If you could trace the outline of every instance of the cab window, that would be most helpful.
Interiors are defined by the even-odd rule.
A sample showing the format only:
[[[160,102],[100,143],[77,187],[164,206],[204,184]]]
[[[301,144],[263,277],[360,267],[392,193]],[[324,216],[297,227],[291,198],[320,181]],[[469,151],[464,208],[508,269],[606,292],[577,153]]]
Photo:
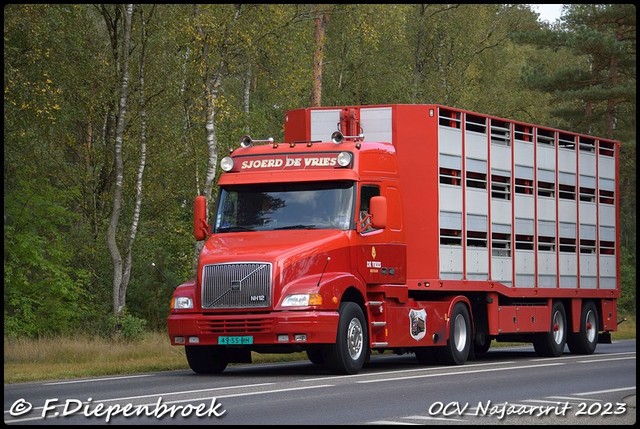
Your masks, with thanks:
[[[360,195],[359,218],[360,228],[362,232],[366,232],[374,230],[368,217],[370,213],[369,211],[370,201],[372,197],[381,195],[379,186],[371,185],[363,185],[361,189]]]

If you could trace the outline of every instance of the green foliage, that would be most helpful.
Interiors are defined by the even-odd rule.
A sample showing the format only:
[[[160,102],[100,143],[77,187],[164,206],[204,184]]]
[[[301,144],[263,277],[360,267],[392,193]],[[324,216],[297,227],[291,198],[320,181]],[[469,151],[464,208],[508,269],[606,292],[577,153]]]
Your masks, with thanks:
[[[84,287],[88,281],[88,270],[72,266],[73,250],[67,244],[67,238],[78,216],[63,207],[64,194],[42,182],[20,182],[22,192],[10,192],[5,201],[4,250],[4,320],[5,334],[16,336],[35,336],[45,334],[58,334],[72,331],[77,326],[80,316],[88,309]]]
[[[513,40],[535,46],[548,54],[554,53],[555,63],[540,64],[534,58],[530,59],[527,72],[523,75],[525,86],[553,95],[553,114],[565,120],[571,130],[611,138],[620,139],[627,134],[621,132],[617,117],[625,117],[628,110],[635,110],[636,88],[635,5],[622,5],[567,5],[566,12],[561,26],[540,31],[517,31],[512,34]]]
[[[145,336],[147,325],[148,325],[146,320],[135,316],[125,311],[125,312],[117,317],[111,313],[105,320],[101,332],[103,337],[112,339],[121,340],[129,342],[140,341]]]
[[[636,177],[636,162],[637,154],[635,138],[633,141],[624,141],[621,146],[620,153],[620,210],[621,234],[620,239],[623,246],[635,260],[636,250],[636,239],[637,235],[636,222],[636,210],[637,206],[636,193],[637,188]]]
[[[636,314],[636,258],[635,253],[623,247],[622,251],[621,274],[621,296],[618,302],[619,306],[619,310],[626,312],[629,314]]]

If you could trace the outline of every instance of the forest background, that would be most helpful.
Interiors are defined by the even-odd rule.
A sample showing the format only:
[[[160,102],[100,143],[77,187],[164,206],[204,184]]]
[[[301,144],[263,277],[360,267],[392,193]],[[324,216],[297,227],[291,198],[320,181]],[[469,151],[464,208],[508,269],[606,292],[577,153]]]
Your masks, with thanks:
[[[115,332],[133,338],[145,331],[165,331],[171,296],[176,285],[193,276],[195,245],[192,230],[192,198],[205,194],[213,207],[218,159],[238,145],[242,135],[282,140],[284,112],[299,107],[396,103],[434,103],[621,141],[620,174],[622,289],[619,311],[636,315],[636,7],[629,4],[565,4],[563,18],[552,25],[541,21],[529,5],[419,4],[320,5],[236,4],[176,5],[11,4],[4,7],[4,332],[5,338],[31,338],[99,333],[109,338]]]

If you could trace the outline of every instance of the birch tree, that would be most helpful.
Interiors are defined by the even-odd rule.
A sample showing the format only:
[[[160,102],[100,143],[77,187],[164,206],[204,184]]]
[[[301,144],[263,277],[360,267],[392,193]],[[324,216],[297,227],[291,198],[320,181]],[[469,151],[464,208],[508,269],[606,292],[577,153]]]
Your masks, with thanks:
[[[212,199],[212,192],[216,176],[218,153],[215,118],[216,114],[216,103],[223,80],[225,70],[228,64],[232,40],[229,33],[234,26],[240,14],[241,4],[235,4],[232,19],[228,24],[221,27],[218,34],[210,34],[202,24],[200,5],[195,5],[195,11],[196,29],[201,45],[202,64],[201,69],[204,89],[203,93],[205,109],[205,138],[208,149],[208,160],[205,181],[203,191],[209,203]],[[217,52],[217,56],[213,55],[212,51]]]
[[[129,85],[129,54],[133,5],[128,4],[124,16],[124,32],[122,46],[123,57],[122,62],[122,72],[116,129],[115,142],[115,155],[116,177],[111,216],[107,233],[107,243],[113,266],[113,310],[116,317],[120,316],[123,310],[122,289],[124,277],[124,264],[116,238],[122,207],[122,194],[124,170],[122,152]]]
[[[131,39],[134,4],[127,4],[123,16],[123,27],[121,67],[121,78],[115,138],[115,184],[111,217],[107,231],[107,243],[113,266],[113,310],[116,320],[121,318],[125,309],[127,288],[130,282],[132,265],[132,251],[138,227],[142,200],[142,181],[146,160],[146,111],[144,105],[146,38],[146,20],[141,11],[142,44],[140,58],[140,72],[139,76],[141,108],[141,129],[140,133],[141,149],[141,155],[136,178],[133,217],[124,247],[124,259],[120,250],[117,239],[120,217],[122,212],[123,198],[124,174],[123,152],[129,93]]]

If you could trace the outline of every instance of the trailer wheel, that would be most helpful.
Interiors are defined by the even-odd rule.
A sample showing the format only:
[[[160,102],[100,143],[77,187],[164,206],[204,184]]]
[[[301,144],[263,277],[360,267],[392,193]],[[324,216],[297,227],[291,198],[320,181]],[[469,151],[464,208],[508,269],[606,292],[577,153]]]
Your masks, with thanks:
[[[598,315],[596,307],[594,303],[590,301],[584,304],[582,307],[580,321],[580,329],[578,333],[569,333],[568,335],[567,342],[570,352],[574,354],[580,354],[587,355],[592,354],[595,350],[597,345],[599,328],[598,325]]]
[[[355,374],[361,370],[367,357],[368,341],[368,334],[366,320],[360,306],[352,302],[342,302],[338,311],[340,315],[337,334],[336,343],[325,348],[324,351],[324,358],[327,368],[333,372],[341,374]]]
[[[564,350],[567,339],[567,322],[565,309],[561,302],[555,302],[552,307],[551,320],[551,324],[549,332],[535,335],[533,343],[534,349],[537,354],[542,357],[556,357],[561,356]]]
[[[202,374],[218,374],[223,372],[226,368],[228,363],[221,348],[213,346],[185,346],[186,357],[190,367],[195,373]]]
[[[451,365],[463,365],[467,360],[470,352],[472,331],[471,330],[470,316],[466,306],[460,302],[454,306],[450,319],[450,328],[449,337],[446,346],[437,349],[438,359],[440,363]]]

